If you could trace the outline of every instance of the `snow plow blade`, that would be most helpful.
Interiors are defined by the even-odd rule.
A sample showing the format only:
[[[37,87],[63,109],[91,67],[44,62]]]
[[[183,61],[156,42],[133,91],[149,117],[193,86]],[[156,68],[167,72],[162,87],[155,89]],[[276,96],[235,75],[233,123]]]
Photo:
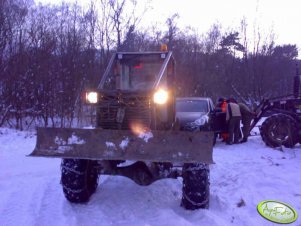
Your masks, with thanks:
[[[212,155],[213,147],[213,132],[209,132],[169,131],[153,131],[146,133],[136,135],[130,130],[77,129],[56,128],[37,128],[37,141],[35,149],[29,156],[68,158],[81,159],[108,160],[127,160],[142,161],[165,162],[201,162],[210,164],[213,163]]]

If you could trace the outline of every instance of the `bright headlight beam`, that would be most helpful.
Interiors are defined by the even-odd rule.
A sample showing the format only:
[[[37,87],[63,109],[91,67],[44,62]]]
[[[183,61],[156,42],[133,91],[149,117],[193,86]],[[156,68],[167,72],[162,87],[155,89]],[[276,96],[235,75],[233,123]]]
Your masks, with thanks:
[[[160,104],[161,105],[166,103],[168,99],[168,92],[162,89],[158,90],[154,95],[154,101],[156,104]]]
[[[86,94],[86,98],[87,102],[93,104],[97,103],[98,99],[98,95],[97,92],[89,92],[87,93]]]

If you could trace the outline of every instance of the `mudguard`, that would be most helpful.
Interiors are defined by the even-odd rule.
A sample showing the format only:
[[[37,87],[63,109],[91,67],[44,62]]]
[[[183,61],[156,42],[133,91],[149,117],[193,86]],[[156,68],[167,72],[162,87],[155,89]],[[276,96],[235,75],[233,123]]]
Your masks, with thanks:
[[[203,132],[197,131],[193,132],[185,131],[152,131],[136,134],[130,130],[85,129],[71,128],[37,128],[37,141],[35,149],[29,156],[68,158],[81,159],[106,160],[128,160],[141,161],[164,162],[173,162],[186,163],[201,162],[209,164],[213,163],[212,155],[213,149],[213,132]]]

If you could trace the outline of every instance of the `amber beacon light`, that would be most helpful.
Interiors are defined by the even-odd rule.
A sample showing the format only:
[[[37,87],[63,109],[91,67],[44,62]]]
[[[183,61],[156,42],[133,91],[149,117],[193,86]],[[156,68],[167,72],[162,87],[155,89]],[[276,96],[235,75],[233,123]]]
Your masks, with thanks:
[[[161,47],[161,51],[166,52],[168,51],[168,48],[166,44],[162,44]]]

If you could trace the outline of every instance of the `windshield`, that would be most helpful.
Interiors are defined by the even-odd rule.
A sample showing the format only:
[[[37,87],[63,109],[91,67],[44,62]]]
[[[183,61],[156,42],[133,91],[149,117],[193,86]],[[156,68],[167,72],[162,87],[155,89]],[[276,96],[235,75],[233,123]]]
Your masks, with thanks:
[[[148,90],[152,88],[155,82],[157,76],[159,72],[164,61],[164,57],[160,54],[118,54],[113,64],[109,74],[106,79],[104,86],[105,89],[133,90]]]
[[[208,106],[208,102],[205,100],[177,100],[176,103],[176,111],[179,112],[209,112]]]

